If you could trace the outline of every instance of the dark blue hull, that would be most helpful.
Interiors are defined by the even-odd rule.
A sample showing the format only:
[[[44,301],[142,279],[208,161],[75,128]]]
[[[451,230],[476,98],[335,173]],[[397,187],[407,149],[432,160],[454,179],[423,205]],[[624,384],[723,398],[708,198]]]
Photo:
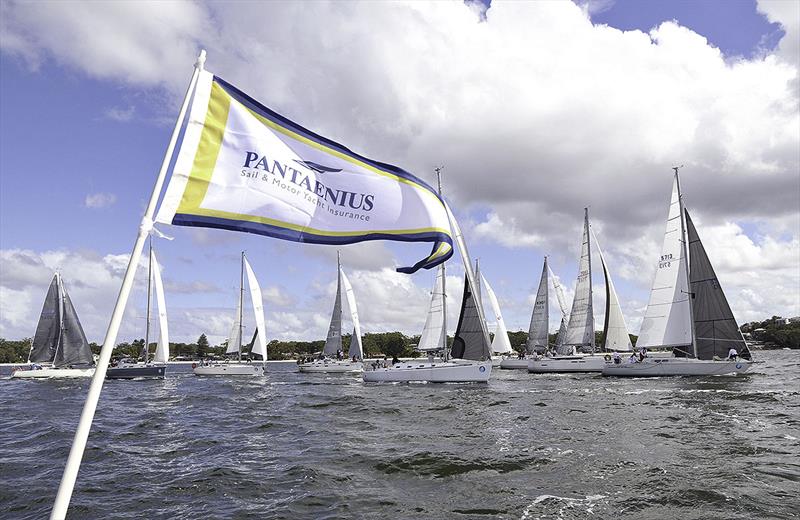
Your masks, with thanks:
[[[106,379],[123,379],[146,378],[164,378],[166,366],[148,366],[132,367],[109,367],[106,374]]]

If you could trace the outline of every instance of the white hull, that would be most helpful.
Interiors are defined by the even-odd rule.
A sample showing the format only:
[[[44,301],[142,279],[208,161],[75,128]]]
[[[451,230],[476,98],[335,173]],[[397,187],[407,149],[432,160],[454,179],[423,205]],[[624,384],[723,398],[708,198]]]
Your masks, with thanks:
[[[95,372],[95,368],[56,368],[45,367],[37,369],[16,369],[12,374],[11,378],[24,378],[28,379],[49,378],[89,378],[93,376]]]
[[[331,360],[321,360],[300,364],[298,367],[300,372],[307,373],[344,373],[363,372],[363,363],[359,362]]]
[[[516,357],[511,358],[507,358],[502,360],[500,364],[500,369],[519,369],[526,370],[528,367],[528,358],[520,359]]]
[[[591,372],[597,373],[602,372],[603,368],[608,362],[604,355],[596,354],[595,355],[557,356],[549,358],[545,357],[537,359],[528,359],[527,368],[530,373],[568,373]]]
[[[722,361],[700,360],[681,358],[647,358],[643,362],[614,364],[610,363],[605,366],[602,371],[603,376],[642,377],[681,376],[701,376],[735,374],[743,374],[752,366],[752,362],[744,361]]]
[[[507,359],[507,356],[503,355],[495,355],[491,357],[492,363],[492,367],[496,368],[500,367],[503,361]]]
[[[491,360],[482,362],[455,360],[454,361],[433,363],[427,361],[417,362],[419,361],[402,362],[386,368],[381,367],[372,370],[368,362],[362,375],[364,382],[410,382],[414,381],[443,383],[454,382],[488,382],[491,374],[492,364]]]
[[[221,364],[203,365],[199,365],[193,368],[194,374],[200,376],[215,376],[219,375],[230,376],[260,376],[264,375],[264,366],[260,363],[219,363]]]

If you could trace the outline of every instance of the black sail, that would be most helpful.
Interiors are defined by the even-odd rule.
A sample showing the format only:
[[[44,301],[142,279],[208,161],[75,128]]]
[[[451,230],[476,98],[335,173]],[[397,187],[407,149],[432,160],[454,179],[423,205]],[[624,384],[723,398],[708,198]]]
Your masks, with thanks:
[[[451,357],[479,361],[487,360],[490,355],[490,347],[487,343],[482,321],[467,277],[465,277],[464,292],[459,319],[451,351]]]
[[[57,350],[53,363],[57,367],[75,365],[87,365],[94,364],[93,356],[76,312],[69,296],[62,284],[63,298],[63,327],[60,344]]]
[[[743,359],[751,359],[751,354],[741,334],[720,284],[688,212],[685,210],[689,247],[690,277],[690,289],[693,295],[692,304],[695,328],[695,337],[698,359],[711,359],[715,356],[722,358],[727,357],[730,348],[735,348]]]
[[[53,361],[59,339],[60,326],[59,319],[59,292],[58,275],[54,275],[46,296],[33,340],[28,362],[35,363],[49,363]]]

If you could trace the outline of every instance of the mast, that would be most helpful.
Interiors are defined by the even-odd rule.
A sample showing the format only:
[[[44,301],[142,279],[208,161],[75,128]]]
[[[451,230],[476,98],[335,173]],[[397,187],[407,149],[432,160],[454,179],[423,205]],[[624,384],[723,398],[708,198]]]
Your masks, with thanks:
[[[591,348],[593,354],[596,350],[595,329],[593,307],[592,275],[591,256],[591,239],[589,231],[589,227],[588,206],[585,209],[585,227],[587,239],[588,274],[589,290],[589,305],[590,313],[589,320],[591,327]]]
[[[243,284],[244,276],[244,272],[245,252],[242,250],[241,257],[240,286],[239,303],[239,310],[238,323],[239,327],[238,344],[238,361],[241,362],[241,358],[243,325],[243,302],[244,288]]]
[[[442,292],[443,332],[443,357],[444,361],[448,361],[449,355],[447,340],[447,309],[446,300],[447,296],[446,289],[446,278],[445,263],[441,263],[442,275]],[[442,167],[436,167],[435,170],[437,178],[439,196],[442,197],[441,171]]]
[[[697,349],[695,328],[693,302],[692,300],[694,296],[691,287],[689,268],[688,241],[687,239],[685,219],[685,211],[681,191],[679,177],[679,169],[684,165],[673,167],[675,174],[675,180],[678,194],[681,228],[681,234],[682,254],[684,257],[684,266],[688,290],[687,295],[689,299],[689,313],[691,329],[692,344],[692,352],[695,359],[697,359]]]
[[[148,274],[147,295],[146,318],[146,336],[143,351],[144,363],[147,363],[149,355],[149,340],[150,334],[151,312],[151,300],[152,266],[152,234],[149,238],[149,253]]]

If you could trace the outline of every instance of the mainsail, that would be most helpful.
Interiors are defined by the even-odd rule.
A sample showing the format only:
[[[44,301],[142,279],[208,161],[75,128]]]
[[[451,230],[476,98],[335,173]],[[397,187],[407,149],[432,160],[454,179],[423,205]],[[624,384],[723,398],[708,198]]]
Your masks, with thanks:
[[[471,289],[468,276],[465,276],[464,291],[459,319],[451,351],[451,357],[478,361],[482,361],[490,358],[491,352],[483,326],[476,300]]]
[[[258,342],[254,343],[252,348],[251,353],[260,355],[263,361],[267,361],[267,354],[266,335],[262,332],[266,330],[264,314],[262,293],[257,279],[248,261],[243,257],[244,264],[247,276],[254,316],[257,330],[263,331],[257,335]]]
[[[60,277],[59,282],[62,299],[62,313],[60,341],[53,360],[54,367],[65,367],[73,365],[85,365],[94,363],[93,355],[88,343],[74,307]]]
[[[631,352],[633,348],[615,288],[611,279],[608,267],[596,236],[592,229],[592,235],[599,254],[604,275],[606,294],[606,302],[603,341],[603,350],[608,351],[626,351]]]
[[[327,356],[332,356],[337,354],[342,348],[342,339],[341,335],[342,325],[342,301],[341,294],[342,276],[340,263],[337,257],[337,289],[332,314],[326,341],[323,350],[323,354]]]
[[[445,340],[445,330],[444,325],[445,321],[444,308],[445,303],[444,286],[444,264],[440,264],[438,268],[434,285],[431,294],[430,304],[424,328],[421,335],[417,350],[424,351],[434,351],[444,349],[446,345]]]
[[[594,321],[592,299],[591,263],[588,207],[585,211],[584,229],[582,241],[581,256],[579,262],[578,274],[575,292],[564,344],[568,346],[591,346],[593,350],[595,345],[594,328]]]
[[[491,348],[492,352],[499,354],[506,354],[512,352],[512,348],[510,342],[507,329],[504,322],[497,297],[486,279],[478,275],[479,285],[481,280],[486,288],[486,292],[489,298],[495,318],[497,326],[495,331],[495,335],[492,341]]]
[[[61,304],[59,292],[60,284],[60,276],[57,272],[53,278],[49,287],[43,306],[32,343],[31,350],[29,356],[29,362],[34,363],[49,363],[53,361],[58,344],[61,330],[60,321],[61,310],[60,306]]]
[[[350,358],[355,356],[357,360],[363,358],[363,349],[361,337],[360,321],[359,319],[356,301],[353,289],[344,271],[340,268],[339,270],[347,301],[351,319],[354,329],[351,338],[349,350],[348,354]]]
[[[167,314],[163,285],[160,270],[153,250],[151,248],[150,253],[150,262],[155,290],[158,311],[160,334],[153,361],[157,363],[166,363],[169,356],[169,340]]]
[[[526,352],[531,354],[535,351],[536,347],[547,348],[548,344],[549,324],[549,293],[547,257],[545,257],[539,285],[530,323],[529,332],[526,342],[525,347]]]
[[[240,290],[240,297],[237,302],[236,313],[228,339],[226,351],[226,354],[234,354],[239,353],[242,342],[241,332],[242,324],[241,318],[242,316],[242,307],[241,288]]]
[[[674,347],[677,352],[691,353],[692,331],[689,291],[681,214],[682,204],[678,178],[676,173],[669,209],[661,254],[657,260],[656,271],[647,308],[644,315],[636,347]]]
[[[717,277],[688,212],[685,209],[689,249],[691,290],[693,298],[692,305],[697,359],[711,359],[715,356],[725,358],[730,348],[735,348],[743,359],[751,359],[751,355],[739,329]]]

